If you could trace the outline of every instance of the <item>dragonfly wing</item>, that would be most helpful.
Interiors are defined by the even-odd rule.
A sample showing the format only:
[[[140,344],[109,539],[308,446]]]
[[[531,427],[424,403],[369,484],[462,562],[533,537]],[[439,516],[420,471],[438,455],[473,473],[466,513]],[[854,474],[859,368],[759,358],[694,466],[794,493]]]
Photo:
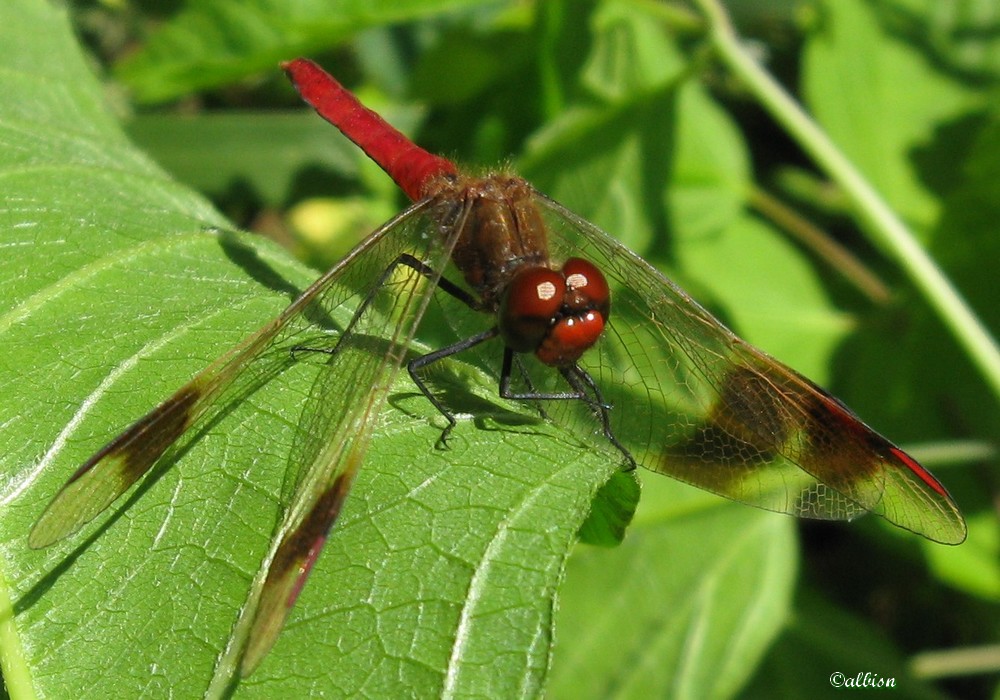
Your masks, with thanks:
[[[240,673],[245,676],[252,672],[274,643],[339,514],[370,441],[374,425],[436,286],[436,282],[449,257],[455,239],[442,237],[429,217],[412,214],[423,206],[419,204],[410,209],[411,214],[395,220],[380,232],[380,241],[355,257],[337,284],[357,291],[356,299],[365,299],[334,348],[330,350],[303,409],[298,446],[290,458],[288,476],[290,498],[286,514],[277,528],[270,551],[255,582],[222,665],[241,655]],[[414,256],[436,273],[430,276],[407,265],[394,264],[404,252]]]
[[[45,547],[75,532],[99,514],[150,469],[167,448],[189,429],[194,421],[194,412],[205,403],[196,378],[155,409],[131,426],[84,463],[70,478],[45,509],[29,535],[29,546],[35,549]]]
[[[228,406],[250,394],[289,366],[292,361],[290,347],[293,339],[303,332],[302,302],[311,294],[307,291],[277,318],[260,329],[199,373],[173,395],[130,426],[79,467],[44,510],[29,536],[29,545],[34,548],[45,547],[75,532],[98,515],[151,469],[167,451],[183,437],[194,435],[197,428],[208,424]],[[341,272],[338,265],[313,286],[329,286]]]
[[[547,222],[553,256],[584,255],[602,268],[612,287],[612,313],[604,336],[579,364],[594,377],[608,401],[619,408],[610,412],[613,432],[642,466],[741,502],[803,517],[847,520],[872,511],[899,526],[940,542],[955,544],[965,539],[966,525],[958,509],[942,485],[918,463],[865,424],[836,399],[799,374],[741,340],[659,272],[589,223],[539,194],[539,206]],[[585,407],[545,405],[545,413],[581,432],[583,424],[594,425]]]
[[[309,343],[310,334],[326,335],[335,330],[340,308],[357,291],[338,283],[355,258],[363,257],[368,249],[377,247],[387,231],[402,219],[419,218],[414,206],[367,239],[342,261],[319,279],[277,317],[203,370],[172,396],[134,423],[79,467],[44,510],[29,536],[29,545],[34,548],[45,547],[75,532],[98,515],[152,468],[164,453],[183,436],[195,434],[196,428],[207,424],[227,407],[266,383],[292,363],[292,346]]]
[[[357,436],[346,448],[342,457],[332,457],[338,472],[332,484],[322,491],[314,501],[310,500],[310,509],[305,518],[284,534],[278,544],[261,580],[260,595],[255,608],[250,608],[240,617],[244,624],[237,627],[247,629],[247,640],[240,664],[240,675],[249,676],[274,644],[326,541],[327,535],[338,517],[362,460],[367,437]]]

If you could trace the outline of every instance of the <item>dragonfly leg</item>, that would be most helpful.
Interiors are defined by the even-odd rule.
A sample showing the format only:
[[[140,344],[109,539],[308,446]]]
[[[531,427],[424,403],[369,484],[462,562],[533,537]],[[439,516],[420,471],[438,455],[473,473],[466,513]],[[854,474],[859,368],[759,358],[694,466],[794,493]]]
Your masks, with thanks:
[[[370,291],[355,311],[351,321],[336,344],[331,348],[321,348],[302,346],[293,347],[291,352],[318,352],[333,355],[337,353],[340,342],[351,335],[355,326],[371,304],[377,293],[386,283],[400,265],[408,267],[429,279],[436,279],[436,286],[472,309],[478,311],[483,310],[482,304],[472,294],[446,278],[438,276],[433,268],[412,255],[404,253],[389,264],[372,286]],[[457,422],[454,416],[431,391],[417,373],[420,369],[441,359],[463,351],[498,335],[498,329],[494,328],[485,332],[415,359],[407,363],[407,368],[413,382],[421,392],[447,420],[448,424],[438,441],[438,447],[445,446],[448,435]]]
[[[624,447],[614,434],[610,424],[610,413],[611,405],[606,402],[596,383],[590,375],[576,364],[559,368],[560,373],[573,390],[572,392],[542,393],[534,391],[529,378],[522,365],[518,362],[522,374],[528,385],[529,391],[525,393],[515,393],[510,390],[512,364],[515,360],[514,352],[509,348],[505,348],[499,391],[501,397],[516,400],[580,400],[587,404],[600,422],[604,436],[625,457],[627,464],[626,471],[635,470],[637,464],[628,449]]]
[[[528,386],[528,392],[516,393],[511,390],[511,371],[515,356],[514,351],[509,348],[505,348],[499,386],[499,394],[502,398],[514,400],[580,400],[591,403],[587,393],[570,383],[575,392],[542,393],[535,391],[523,366],[517,362],[523,377]]]
[[[523,366],[518,363],[529,390],[523,394],[511,391],[511,373],[516,353],[505,346],[500,379],[499,394],[502,398],[516,400],[580,400],[586,403],[600,422],[604,436],[625,457],[629,470],[635,469],[636,463],[630,452],[620,443],[610,426],[610,406],[604,399],[592,377],[577,365],[560,368],[560,373],[574,391],[567,392],[543,393],[535,391]],[[436,362],[469,349],[499,335],[499,328],[495,326],[485,331],[409,361],[406,366],[412,382],[448,422],[436,443],[439,448],[446,447],[448,436],[457,424],[455,416],[431,390],[419,375],[420,370]],[[356,311],[340,340],[349,336],[358,320],[371,303],[375,295],[400,265],[404,265],[433,280],[437,274],[430,266],[409,254],[402,254],[386,268]],[[437,277],[437,287],[474,310],[483,311],[482,303],[466,290],[444,277]],[[337,346],[329,349],[325,348],[294,347],[292,351],[308,351],[335,354]]]
[[[298,359],[297,355],[300,353],[319,353],[331,355],[335,353],[337,346],[340,341],[339,336],[332,347],[320,347],[314,346],[298,345],[291,347],[289,351],[291,353],[293,361]],[[330,335],[334,334],[330,331]]]
[[[585,398],[586,403],[591,407],[601,424],[604,436],[625,457],[627,464],[626,471],[636,470],[637,464],[630,452],[616,437],[610,425],[610,413],[611,405],[607,403],[592,376],[578,365],[574,364],[568,367],[559,368],[560,373],[573,388],[586,396],[588,388],[593,395],[594,399]]]
[[[443,276],[437,278],[437,287],[465,304],[474,310],[479,311],[483,310],[482,303],[471,294]],[[405,265],[415,270],[429,279],[433,279],[436,273],[430,266],[409,254],[402,254],[393,262],[379,280],[380,287],[398,265]]]
[[[543,393],[534,391],[529,378],[523,367],[518,363],[525,380],[528,384],[529,392],[513,393],[510,388],[512,368],[516,358],[513,350],[505,346],[498,394],[503,398],[514,400],[579,400],[586,403],[600,422],[604,436],[625,458],[627,471],[633,471],[638,465],[628,449],[617,439],[610,425],[610,408],[593,379],[587,372],[575,364],[558,370],[573,390],[569,392]],[[410,361],[407,366],[412,380],[421,392],[444,417],[448,422],[438,441],[438,447],[446,446],[448,436],[457,423],[454,415],[430,390],[418,374],[419,370],[437,361],[464,351],[499,335],[499,329],[494,327],[486,331]]]
[[[496,326],[486,331],[440,349],[416,358],[407,363],[407,369],[413,382],[421,392],[446,419],[448,423],[438,440],[437,444],[438,448],[446,446],[448,436],[457,423],[454,415],[433,393],[419,375],[419,370],[437,361],[469,349],[498,335],[500,331]]]

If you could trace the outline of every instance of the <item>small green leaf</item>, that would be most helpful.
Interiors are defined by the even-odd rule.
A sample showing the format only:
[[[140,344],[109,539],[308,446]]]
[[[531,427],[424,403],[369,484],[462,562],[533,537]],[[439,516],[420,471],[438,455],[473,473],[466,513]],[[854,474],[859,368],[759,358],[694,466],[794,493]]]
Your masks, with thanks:
[[[609,481],[602,486],[595,497],[590,514],[579,530],[579,537],[582,542],[592,545],[613,546],[620,544],[632,519],[639,501],[640,491],[639,483],[634,472],[621,471],[615,473]]]

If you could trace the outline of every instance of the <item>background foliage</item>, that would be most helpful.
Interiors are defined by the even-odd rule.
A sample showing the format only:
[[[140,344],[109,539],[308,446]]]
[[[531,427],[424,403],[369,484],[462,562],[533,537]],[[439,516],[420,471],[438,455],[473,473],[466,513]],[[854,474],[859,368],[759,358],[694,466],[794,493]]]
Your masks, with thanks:
[[[828,387],[873,425],[922,459],[946,482],[970,519],[969,541],[957,549],[934,545],[872,519],[846,525],[809,524],[739,506],[645,473],[640,510],[622,547],[572,545],[593,495],[616,467],[544,426],[464,420],[448,453],[434,451],[433,413],[403,392],[387,416],[341,523],[274,653],[235,695],[452,695],[583,697],[821,696],[835,671],[893,677],[909,697],[995,695],[997,669],[965,675],[972,649],[1000,637],[1000,530],[996,512],[998,403],[969,361],[841,196],[707,49],[704,18],[690,5],[629,0],[535,3],[217,0],[71,4],[61,11],[40,0],[7,0],[0,9],[0,172],[5,196],[0,215],[0,475],[2,579],[11,610],[0,614],[0,650],[7,689],[15,697],[203,695],[279,510],[283,459],[310,379],[307,366],[235,409],[81,538],[39,553],[26,551],[26,532],[56,487],[107,438],[281,308],[317,274],[266,239],[218,232],[244,228],[280,241],[314,267],[325,267],[403,205],[391,182],[300,103],[277,69],[277,61],[309,54],[424,146],[478,169],[504,163],[662,268],[745,337]],[[1000,61],[1000,13],[992,2],[884,1],[790,2],[729,2],[740,32],[908,224],[993,330],[1000,326],[995,270],[1000,254],[1000,124],[995,97]],[[825,253],[831,240],[845,246],[847,256]]]

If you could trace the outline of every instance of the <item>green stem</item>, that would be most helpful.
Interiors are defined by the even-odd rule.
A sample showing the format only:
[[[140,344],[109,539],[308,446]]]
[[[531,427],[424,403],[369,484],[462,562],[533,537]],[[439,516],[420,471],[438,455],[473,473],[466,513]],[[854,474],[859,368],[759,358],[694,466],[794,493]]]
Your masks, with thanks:
[[[836,241],[824,231],[778,199],[762,189],[754,187],[749,193],[748,205],[756,210],[835,269],[859,291],[873,303],[882,305],[889,302],[891,294],[886,285],[845,247]]]
[[[868,228],[882,239],[883,247],[898,263],[967,352],[996,395],[1000,399],[1000,352],[995,341],[963,299],[907,228],[861,174],[828,137],[768,73],[760,67],[744,49],[718,0],[695,0],[709,21],[709,33],[712,44],[722,61],[811,157],[818,166],[841,187]]]

